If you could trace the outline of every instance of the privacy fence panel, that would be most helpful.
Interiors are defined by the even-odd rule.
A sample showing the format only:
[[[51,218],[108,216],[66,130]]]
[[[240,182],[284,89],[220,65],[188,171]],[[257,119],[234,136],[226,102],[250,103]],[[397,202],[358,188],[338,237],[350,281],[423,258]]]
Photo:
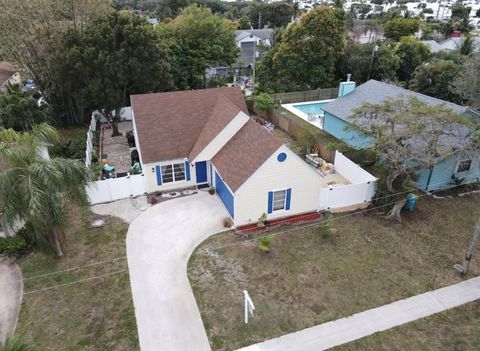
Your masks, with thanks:
[[[137,175],[132,175],[125,177],[115,178],[91,182],[86,188],[87,194],[92,205],[100,203],[104,203],[117,200],[145,194],[147,191],[146,179],[142,173]]]

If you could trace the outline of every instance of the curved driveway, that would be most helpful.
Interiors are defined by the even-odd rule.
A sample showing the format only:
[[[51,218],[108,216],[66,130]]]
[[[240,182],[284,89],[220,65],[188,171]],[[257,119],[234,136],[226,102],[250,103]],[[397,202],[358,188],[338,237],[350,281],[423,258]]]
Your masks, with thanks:
[[[187,275],[187,262],[195,247],[208,237],[223,230],[223,219],[228,216],[226,210],[217,196],[212,196],[200,190],[199,194],[171,200],[153,206],[136,218],[130,225],[126,240],[129,271],[141,351],[174,351],[193,350],[198,351],[211,350],[206,334]]]

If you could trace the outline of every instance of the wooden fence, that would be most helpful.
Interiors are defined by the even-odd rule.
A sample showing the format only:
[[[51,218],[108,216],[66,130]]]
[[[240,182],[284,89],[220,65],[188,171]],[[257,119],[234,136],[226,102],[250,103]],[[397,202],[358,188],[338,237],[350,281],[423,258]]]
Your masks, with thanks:
[[[338,88],[329,88],[327,89],[319,89],[307,91],[302,91],[283,93],[278,93],[270,95],[274,98],[275,107],[279,107],[280,104],[291,103],[320,100],[338,98]]]
[[[268,119],[280,129],[296,140],[301,139],[303,131],[307,128],[317,135],[317,140],[316,147],[320,156],[328,162],[333,162],[334,158],[334,151],[328,147],[329,142],[335,142],[335,139],[324,132],[313,126],[309,123],[285,109],[281,107],[278,109],[274,109],[268,113]]]

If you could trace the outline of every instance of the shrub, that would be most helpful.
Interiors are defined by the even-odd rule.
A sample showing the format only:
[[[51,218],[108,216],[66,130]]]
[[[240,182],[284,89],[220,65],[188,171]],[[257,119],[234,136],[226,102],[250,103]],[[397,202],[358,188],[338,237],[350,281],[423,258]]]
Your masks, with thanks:
[[[215,194],[215,190],[212,186],[208,191],[210,195],[214,195]]]
[[[23,237],[19,236],[14,237],[0,238],[0,253],[13,254],[19,254],[23,252],[27,247],[27,243],[25,239]]]
[[[256,96],[254,104],[255,110],[256,111],[262,113],[262,114],[273,109],[274,103],[274,102],[273,98],[269,95],[265,93],[260,93],[260,94]]]
[[[267,218],[266,213],[262,213],[262,214],[259,218],[257,222],[257,227],[265,227],[265,226],[267,222]]]
[[[74,136],[68,141],[60,141],[54,144],[50,149],[52,156],[75,159],[84,159],[85,155],[86,145],[86,138],[84,134],[78,134]]]
[[[273,237],[272,236],[262,235],[263,236],[259,236],[257,239],[259,243],[259,248],[262,252],[266,253],[270,252],[270,248],[269,247],[273,239]]]

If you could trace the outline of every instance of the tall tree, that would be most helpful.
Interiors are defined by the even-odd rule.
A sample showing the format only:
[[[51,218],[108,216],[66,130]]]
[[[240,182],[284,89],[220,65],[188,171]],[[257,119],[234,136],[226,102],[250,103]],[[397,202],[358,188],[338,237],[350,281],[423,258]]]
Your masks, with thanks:
[[[409,83],[409,89],[440,99],[456,103],[462,103],[462,98],[455,90],[452,83],[458,75],[460,70],[460,67],[452,61],[440,60],[434,60],[431,62],[418,66],[414,73],[410,82]]]
[[[8,85],[5,92],[0,94],[0,118],[1,122],[5,128],[11,128],[17,131],[25,131],[32,128],[33,125],[46,121],[49,117],[49,105],[39,105],[38,100],[29,91],[24,92],[19,84],[14,85]]]
[[[83,110],[82,106],[60,87],[60,83],[54,73],[52,60],[55,53],[60,44],[62,34],[69,30],[82,31],[91,20],[111,11],[111,0],[70,0],[66,1],[56,0],[31,0],[27,1],[7,0],[0,0],[0,47],[6,58],[16,63],[19,67],[24,68],[27,74],[35,80],[35,84],[43,94],[53,109],[57,124],[78,124],[84,121]]]
[[[286,28],[278,45],[274,48],[274,53],[266,58],[272,60],[275,84],[291,90],[310,89],[331,86],[335,80],[335,68],[339,60],[343,55],[346,47],[344,10],[325,6],[319,6],[301,17],[299,21],[291,24]]]
[[[384,28],[384,34],[386,38],[396,42],[400,40],[401,37],[410,36],[414,34],[419,30],[420,26],[420,22],[418,19],[404,18],[395,18],[385,23]]]
[[[9,129],[0,131],[0,159],[3,169],[0,175],[0,201],[3,206],[4,221],[9,225],[24,223],[35,244],[44,249],[53,249],[58,256],[63,256],[64,230],[66,226],[66,206],[69,202],[83,204],[87,203],[85,187],[90,178],[90,173],[83,163],[74,160],[58,158],[46,159],[40,158],[38,150],[42,143],[49,143],[58,140],[58,133],[51,127],[42,123],[33,127],[30,133],[19,133]]]
[[[417,67],[427,61],[430,57],[430,49],[424,44],[420,41],[412,37],[402,37],[400,41],[395,48],[395,53],[399,56],[400,60],[400,66],[397,75],[399,80],[408,82],[410,80],[413,73]]]
[[[373,136],[373,149],[383,155],[383,160],[388,167],[388,175],[386,181],[388,191],[393,193],[397,190],[394,185],[399,178],[402,186],[408,183],[419,170],[432,168],[438,160],[440,155],[445,158],[461,149],[480,151],[480,131],[474,119],[456,114],[450,109],[442,105],[432,106],[414,97],[409,99],[391,99],[379,104],[366,103],[360,108],[356,110],[353,116],[353,128]]]
[[[382,81],[396,81],[396,75],[400,65],[400,59],[389,44],[381,44],[379,45],[375,43],[361,44],[350,42],[347,47],[346,54],[342,60],[338,67],[339,71],[338,77],[346,77],[347,74],[352,74],[352,79],[359,83],[367,81],[369,79],[374,79]]]
[[[120,109],[129,103],[129,94],[163,91],[172,87],[168,69],[165,50],[162,48],[157,31],[142,18],[134,15],[118,13],[114,13],[94,21],[81,33],[72,30],[66,34],[62,43],[62,47],[55,59],[55,63],[58,68],[58,76],[62,78],[64,88],[79,98],[91,110],[99,109],[112,125],[112,136],[119,135],[117,124],[120,120]]]
[[[177,89],[190,89],[204,87],[206,82],[205,73],[208,67],[223,65],[228,66],[234,63],[237,58],[238,50],[235,40],[235,23],[222,18],[218,15],[213,15],[210,9],[196,5],[192,5],[184,9],[179,16],[169,22],[162,23],[158,28],[161,37],[166,43],[168,48],[170,69]]]
[[[478,53],[467,58],[461,69],[460,73],[453,83],[453,85],[456,89],[458,93],[462,96],[471,107],[475,109],[480,109],[480,55]]]

